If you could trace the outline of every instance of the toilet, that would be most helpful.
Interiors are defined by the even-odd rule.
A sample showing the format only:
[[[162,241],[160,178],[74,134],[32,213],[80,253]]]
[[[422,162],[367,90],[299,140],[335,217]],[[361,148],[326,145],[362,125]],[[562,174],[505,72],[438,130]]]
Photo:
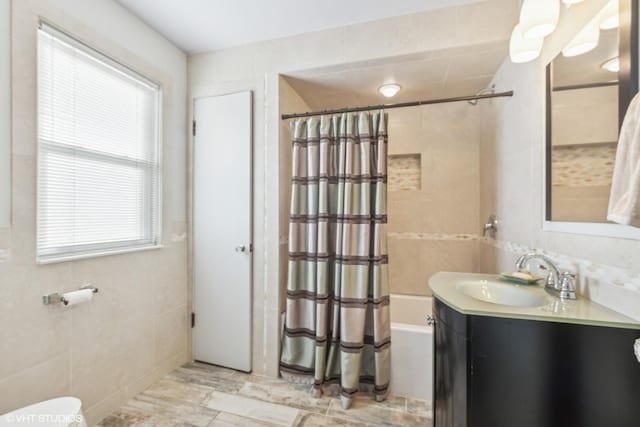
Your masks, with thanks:
[[[87,427],[82,409],[81,400],[74,397],[62,397],[40,402],[18,409],[0,416],[0,427],[19,426],[76,427]]]

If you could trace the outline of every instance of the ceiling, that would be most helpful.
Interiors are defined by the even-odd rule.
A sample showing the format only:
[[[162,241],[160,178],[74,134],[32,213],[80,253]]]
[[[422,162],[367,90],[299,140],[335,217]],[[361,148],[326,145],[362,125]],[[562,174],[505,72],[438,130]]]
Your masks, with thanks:
[[[458,48],[433,51],[419,57],[402,57],[389,61],[377,63],[369,62],[360,66],[352,66],[347,69],[332,71],[298,73],[285,76],[287,81],[312,109],[317,110],[370,105],[472,95],[488,87],[496,72],[508,55],[508,39],[487,44],[479,44]],[[386,98],[378,93],[379,85],[389,82],[396,82],[402,86],[402,90],[393,98]]]
[[[605,82],[617,79],[617,74],[604,70],[601,66],[605,61],[618,56],[618,30],[600,31],[600,38],[598,46],[587,53],[573,57],[565,57],[560,54],[553,61],[553,82],[554,86],[563,86]]]
[[[306,0],[116,0],[121,4],[182,49],[188,53],[197,53],[316,31],[447,7],[476,2],[481,0]]]

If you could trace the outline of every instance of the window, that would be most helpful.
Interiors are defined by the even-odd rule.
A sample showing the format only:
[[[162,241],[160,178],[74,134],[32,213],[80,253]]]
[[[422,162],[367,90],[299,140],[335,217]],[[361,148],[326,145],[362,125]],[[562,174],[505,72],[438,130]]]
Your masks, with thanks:
[[[159,245],[159,169],[159,145],[160,89],[158,85],[54,28],[42,23],[38,32],[38,186],[37,209],[37,261],[42,263],[153,247]]]

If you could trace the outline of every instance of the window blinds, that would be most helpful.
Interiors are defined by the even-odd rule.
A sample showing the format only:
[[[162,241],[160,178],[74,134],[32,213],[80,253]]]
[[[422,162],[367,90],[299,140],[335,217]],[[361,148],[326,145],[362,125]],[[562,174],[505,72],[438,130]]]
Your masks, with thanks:
[[[160,88],[152,82],[65,34],[42,23],[38,33],[38,185],[37,208],[37,257],[40,263],[154,246],[159,243],[159,142]]]

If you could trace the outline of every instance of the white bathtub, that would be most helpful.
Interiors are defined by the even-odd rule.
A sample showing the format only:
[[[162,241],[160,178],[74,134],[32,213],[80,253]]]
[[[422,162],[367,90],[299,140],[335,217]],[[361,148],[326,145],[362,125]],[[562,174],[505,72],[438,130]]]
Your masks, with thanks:
[[[432,297],[395,294],[390,294],[391,329],[391,377],[390,390],[392,394],[432,401],[433,391],[433,328],[427,325],[427,317],[432,311]]]

